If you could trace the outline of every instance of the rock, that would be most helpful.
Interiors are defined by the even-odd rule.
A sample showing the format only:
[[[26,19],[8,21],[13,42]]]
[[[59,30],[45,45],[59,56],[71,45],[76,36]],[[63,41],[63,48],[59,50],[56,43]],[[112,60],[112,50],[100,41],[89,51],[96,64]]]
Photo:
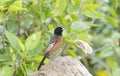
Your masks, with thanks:
[[[65,57],[60,56],[56,58],[50,62],[42,66],[39,70],[40,71],[37,71],[29,75],[30,76],[92,76],[85,67],[80,61],[69,56],[65,56]]]

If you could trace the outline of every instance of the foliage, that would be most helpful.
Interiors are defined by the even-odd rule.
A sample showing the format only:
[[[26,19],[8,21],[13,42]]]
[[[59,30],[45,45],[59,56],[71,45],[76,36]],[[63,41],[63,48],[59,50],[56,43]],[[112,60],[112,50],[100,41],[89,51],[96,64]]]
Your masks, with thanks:
[[[119,16],[120,10],[120,1],[118,0],[65,0],[0,0],[0,71],[0,76],[12,76],[13,74],[17,76],[26,76],[30,73],[36,70],[38,65],[42,58],[44,53],[44,51],[52,35],[53,31],[55,27],[60,26],[64,27],[63,38],[63,43],[60,49],[63,51],[59,54],[72,56],[75,58],[82,56],[82,60],[83,62],[91,73],[95,76],[119,76],[120,74],[120,60],[119,62],[120,54],[120,43],[118,43],[118,41],[120,37],[120,21],[119,23],[120,14]],[[75,41],[76,39],[81,40],[82,40],[88,43],[93,47],[94,51],[91,55],[87,55],[82,52],[80,48],[76,46]],[[49,61],[49,59],[48,58],[45,62],[45,63]]]

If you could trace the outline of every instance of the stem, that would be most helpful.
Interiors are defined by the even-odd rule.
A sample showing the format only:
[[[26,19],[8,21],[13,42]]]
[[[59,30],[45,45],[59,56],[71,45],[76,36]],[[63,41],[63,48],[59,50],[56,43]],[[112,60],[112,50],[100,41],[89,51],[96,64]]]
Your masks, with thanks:
[[[14,66],[15,72],[14,70],[13,76],[17,76],[18,72],[18,69],[21,68],[21,65],[23,61],[22,57],[17,57],[19,58],[15,60],[17,61],[13,62],[15,63]]]
[[[20,12],[18,12],[18,27],[17,36],[20,36],[20,31],[21,21],[20,16]]]
[[[111,45],[109,44],[108,44],[104,46],[95,50],[94,50],[92,54],[83,56],[83,57],[77,59],[81,59],[79,60],[86,58],[91,58],[89,57],[95,54],[95,53],[100,51],[104,49],[109,47]]]
[[[120,62],[118,54],[115,48],[116,47],[113,47],[113,51],[115,58],[115,59],[119,66],[120,66]]]
[[[101,25],[95,30],[94,35],[95,35],[100,32],[103,27],[105,26],[103,25]]]
[[[64,51],[69,47],[69,43],[66,43],[65,46],[64,45],[62,52],[61,50],[61,55],[64,55]]]
[[[6,19],[4,13],[3,14],[4,21],[3,24],[3,36],[2,34],[3,42],[3,53],[5,50],[5,36],[6,24]]]

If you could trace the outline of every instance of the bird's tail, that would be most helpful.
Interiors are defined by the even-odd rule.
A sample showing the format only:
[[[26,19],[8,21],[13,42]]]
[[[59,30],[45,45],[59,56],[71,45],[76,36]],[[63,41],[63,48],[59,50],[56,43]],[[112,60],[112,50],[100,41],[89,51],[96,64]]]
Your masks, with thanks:
[[[46,56],[44,56],[38,67],[38,71],[40,69],[43,64],[43,63],[46,58]]]

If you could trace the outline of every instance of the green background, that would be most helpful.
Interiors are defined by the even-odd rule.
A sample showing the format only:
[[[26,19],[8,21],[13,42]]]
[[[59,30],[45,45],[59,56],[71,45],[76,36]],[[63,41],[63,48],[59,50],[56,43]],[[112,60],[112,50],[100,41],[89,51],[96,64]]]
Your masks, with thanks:
[[[31,73],[37,70],[37,67],[42,58],[44,54],[44,50],[45,50],[50,39],[53,35],[53,31],[57,26],[61,26],[64,28],[63,37],[63,43],[60,49],[61,50],[63,50],[58,54],[60,55],[67,56],[71,56],[75,58],[78,58],[79,56],[83,57],[82,60],[81,60],[86,67],[93,75],[94,76],[119,76],[120,74],[120,0],[0,0],[0,76],[12,76],[13,74],[17,76],[26,76]],[[75,40],[82,40],[88,43],[93,49],[93,53],[89,55],[84,53],[80,48],[76,46]],[[45,63],[46,63],[51,60],[50,59],[46,59]]]

